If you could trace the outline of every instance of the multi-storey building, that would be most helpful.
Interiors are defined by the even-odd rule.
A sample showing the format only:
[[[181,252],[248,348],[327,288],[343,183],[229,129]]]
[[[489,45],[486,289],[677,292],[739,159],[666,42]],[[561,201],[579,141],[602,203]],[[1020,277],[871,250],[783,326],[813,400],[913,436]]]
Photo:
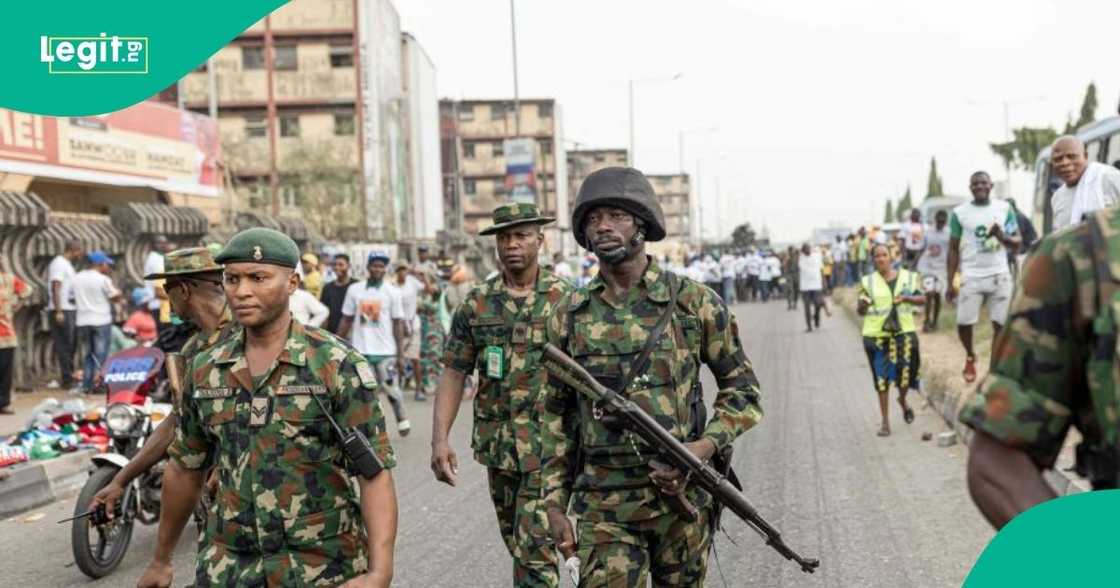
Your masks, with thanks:
[[[574,200],[584,179],[589,175],[594,172],[607,167],[624,167],[629,165],[629,158],[626,148],[613,148],[611,149],[577,149],[567,151],[569,183],[569,192]]]
[[[563,146],[561,118],[558,106],[553,99],[520,99],[520,122],[516,118],[513,100],[445,100],[440,105],[444,183],[444,198],[449,227],[475,234],[491,224],[491,213],[495,207],[511,200],[506,180],[506,163],[503,151],[505,140],[521,137],[535,139],[537,143],[534,167],[537,203],[545,214],[556,217],[563,223],[546,226],[545,231],[550,250],[556,252],[564,251],[562,235],[568,215],[568,196],[567,161]]]
[[[666,240],[675,240],[683,243],[691,241],[691,216],[690,179],[688,174],[668,174],[666,175],[646,175],[659,199],[666,221]]]
[[[215,74],[212,81],[205,63],[183,79],[180,88],[186,108],[205,112],[209,105],[213,80],[221,135],[227,167],[239,198],[235,206],[305,219],[329,237],[389,241],[418,236],[410,188],[423,185],[423,179],[410,176],[408,166],[420,157],[409,150],[409,141],[423,140],[404,123],[412,103],[404,86],[432,92],[426,99],[434,102],[434,71],[413,38],[402,39],[398,15],[390,0],[293,0],[248,28],[210,60]],[[410,81],[403,78],[402,64],[415,65]],[[427,166],[427,173],[438,183],[438,168]],[[416,111],[409,118],[419,125],[425,113]],[[428,122],[427,133],[437,134],[436,123]]]

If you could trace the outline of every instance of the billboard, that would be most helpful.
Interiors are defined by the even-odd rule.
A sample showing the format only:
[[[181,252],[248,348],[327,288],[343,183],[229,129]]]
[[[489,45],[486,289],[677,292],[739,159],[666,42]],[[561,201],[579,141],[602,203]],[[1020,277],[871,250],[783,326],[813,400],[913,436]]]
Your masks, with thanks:
[[[504,140],[503,151],[506,166],[505,187],[513,202],[537,203],[537,190],[535,168],[537,142],[532,138],[514,138]]]
[[[48,117],[0,109],[0,172],[107,185],[149,187],[164,191],[212,197],[220,196],[221,178],[218,168],[220,142],[216,121],[208,117],[154,102],[143,102],[124,110],[104,115],[84,117]]]

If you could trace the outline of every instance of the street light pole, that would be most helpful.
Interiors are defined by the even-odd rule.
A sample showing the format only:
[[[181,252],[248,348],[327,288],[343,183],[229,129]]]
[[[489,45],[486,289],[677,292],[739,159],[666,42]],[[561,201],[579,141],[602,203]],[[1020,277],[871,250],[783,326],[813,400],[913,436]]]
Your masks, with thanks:
[[[516,24],[514,0],[510,0],[511,26],[512,45],[513,67],[514,95],[515,127],[515,136],[520,138],[520,113],[521,115],[519,96],[518,67],[517,58],[517,45]]]
[[[628,108],[629,130],[629,152],[630,166],[636,168],[635,135],[634,102],[634,88],[636,83],[643,82],[664,82],[675,81],[683,77],[684,73],[678,73],[670,77],[662,77],[635,79],[628,80]]]

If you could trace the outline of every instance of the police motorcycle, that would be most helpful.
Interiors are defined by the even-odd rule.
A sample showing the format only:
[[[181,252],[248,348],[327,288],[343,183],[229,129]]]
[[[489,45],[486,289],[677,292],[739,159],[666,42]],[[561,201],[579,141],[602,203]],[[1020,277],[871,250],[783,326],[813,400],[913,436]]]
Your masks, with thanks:
[[[92,457],[91,473],[77,499],[71,526],[72,549],[76,564],[83,573],[92,578],[100,578],[110,573],[119,565],[127,551],[135,522],[151,525],[159,520],[161,508],[160,497],[165,462],[160,462],[138,477],[125,490],[110,521],[102,509],[91,511],[92,500],[136,454],[161,420],[171,415],[172,404],[155,401],[166,399],[167,380],[163,370],[165,359],[164,352],[154,347],[133,347],[108,357],[99,374],[100,386],[108,396],[103,420],[110,440],[108,451]]]

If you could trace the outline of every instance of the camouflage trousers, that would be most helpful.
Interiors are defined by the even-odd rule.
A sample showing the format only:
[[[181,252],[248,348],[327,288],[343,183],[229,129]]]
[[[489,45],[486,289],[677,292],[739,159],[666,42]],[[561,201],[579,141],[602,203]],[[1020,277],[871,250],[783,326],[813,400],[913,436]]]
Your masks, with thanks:
[[[502,537],[513,559],[513,586],[525,588],[555,588],[559,584],[558,569],[558,557],[549,537],[546,512],[543,507],[540,472],[519,472],[489,467],[488,474],[490,492],[497,516]]]
[[[324,538],[297,550],[285,549],[266,555],[256,552],[237,552],[222,544],[211,542],[200,547],[197,557],[195,588],[229,588],[330,587],[341,585],[349,579],[365,573],[368,565],[363,534],[352,531],[334,537]]]
[[[708,519],[711,515],[710,509],[702,509],[698,522],[688,523],[671,512],[649,520],[624,523],[577,521],[578,555],[581,561],[579,588],[625,588],[646,587],[648,577],[652,577],[652,587],[702,587],[706,573],[711,537]]]

